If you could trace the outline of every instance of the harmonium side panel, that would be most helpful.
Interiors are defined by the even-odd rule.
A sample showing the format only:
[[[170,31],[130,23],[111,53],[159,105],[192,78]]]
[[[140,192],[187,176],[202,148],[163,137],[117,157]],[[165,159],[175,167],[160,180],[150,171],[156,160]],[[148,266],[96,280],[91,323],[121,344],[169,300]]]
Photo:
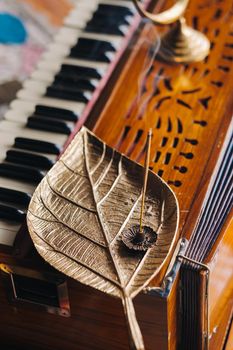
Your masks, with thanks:
[[[184,260],[181,270],[181,308],[182,320],[179,349],[198,349],[206,348],[208,342],[209,341],[209,349],[224,348],[224,343],[231,319],[233,294],[233,286],[232,273],[233,269],[232,212],[232,166],[233,162],[232,151],[232,122],[229,129],[225,130],[226,125],[221,125],[215,146],[208,162],[206,170],[201,183],[199,192],[192,207],[192,213],[199,212],[198,219],[196,223],[185,254],[189,258],[191,258],[194,263]],[[189,217],[185,225],[186,229],[192,228],[192,217]],[[209,178],[209,174],[215,165],[211,178]],[[207,194],[203,201],[203,193]],[[201,211],[197,210],[201,206]],[[197,264],[199,262],[205,265]]]
[[[38,307],[25,303],[21,306],[16,303],[8,303],[9,296],[4,289],[0,288],[1,308],[1,320],[4,332],[1,332],[1,344],[8,349],[20,350],[22,349],[27,350],[31,349],[40,350],[44,349],[49,350],[63,350],[68,347],[71,350],[88,350],[86,349],[99,350],[107,349],[116,350],[129,350],[129,344],[128,334],[122,305],[120,300],[104,295],[100,292],[86,286],[82,285],[75,281],[68,279],[67,281],[69,294],[69,299],[71,310],[71,316],[67,318],[45,312]],[[153,296],[140,295],[135,302],[138,319],[142,328],[146,349],[150,350],[154,350],[155,345],[164,350],[168,348],[167,337],[167,321],[166,316],[167,310],[166,302],[160,298]],[[1,283],[5,283],[2,277],[1,275]]]
[[[210,321],[210,341],[209,346],[210,350],[221,349],[223,348],[232,319],[233,311],[233,281],[232,277],[233,263],[233,241],[232,237],[233,229],[233,221],[232,219],[233,211],[232,209],[223,228],[222,233],[212,250],[211,253],[206,260],[206,262],[210,268],[209,302]]]
[[[232,114],[232,91],[233,83],[230,73],[232,69],[233,51],[232,7],[231,1],[220,2],[213,1],[195,1],[190,4],[186,16],[187,22],[206,34],[211,42],[211,52],[204,62],[178,65],[169,65],[156,60],[143,77],[141,70],[144,55],[140,56],[143,48],[139,46],[135,48],[120,78],[93,129],[95,133],[111,146],[116,148],[138,162],[144,162],[146,138],[149,127],[153,128],[153,135],[150,167],[172,186],[178,198],[180,209],[180,233],[189,240],[197,222],[212,174],[217,163],[220,148],[231,122]],[[229,320],[229,309],[225,308],[219,314],[222,331],[218,333],[219,341],[223,342],[224,335],[223,329],[224,318],[227,324]],[[168,302],[170,310],[175,309],[178,295]],[[228,285],[226,280],[221,297],[230,299],[230,294],[226,298]],[[177,338],[173,343],[169,341],[168,349],[177,349]],[[160,276],[156,280],[151,282],[150,287],[161,281]],[[214,321],[214,312],[210,312],[210,319],[212,325]],[[144,81],[144,85],[139,89],[139,80]],[[175,315],[174,322],[179,322]],[[145,28],[142,36],[147,34]],[[169,329],[166,337],[169,339]],[[168,318],[172,317],[168,311]]]

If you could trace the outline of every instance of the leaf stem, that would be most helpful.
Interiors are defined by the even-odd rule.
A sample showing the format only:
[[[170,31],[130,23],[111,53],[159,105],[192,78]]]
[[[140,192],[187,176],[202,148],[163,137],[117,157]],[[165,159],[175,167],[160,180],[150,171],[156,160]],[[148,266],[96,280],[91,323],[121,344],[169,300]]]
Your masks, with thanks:
[[[126,318],[127,325],[130,338],[130,350],[145,350],[142,334],[138,324],[137,320],[133,303],[131,297],[125,296],[124,296],[122,300],[123,305]]]
[[[147,185],[148,177],[149,166],[150,158],[151,145],[152,133],[152,129],[150,128],[148,132],[147,139],[146,155],[145,159],[144,168],[144,178],[142,190],[142,194],[141,209],[140,214],[139,233],[142,234],[143,232],[143,220],[144,212],[145,198]]]

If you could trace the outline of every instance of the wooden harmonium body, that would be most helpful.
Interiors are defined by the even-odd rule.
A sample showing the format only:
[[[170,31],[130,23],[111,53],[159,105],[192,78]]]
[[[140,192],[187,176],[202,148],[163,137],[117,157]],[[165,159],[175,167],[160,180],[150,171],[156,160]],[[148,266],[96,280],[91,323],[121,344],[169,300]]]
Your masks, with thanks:
[[[190,2],[186,15],[187,23],[206,34],[211,43],[210,53],[202,62],[183,64],[173,64],[162,62],[156,54],[145,62],[145,39],[154,35],[157,41],[163,29],[143,23],[139,25],[140,19],[136,14],[123,44],[101,85],[93,94],[93,98],[84,107],[70,135],[63,143],[66,147],[83,124],[106,143],[135,161],[143,164],[146,150],[147,130],[152,127],[153,134],[151,150],[150,168],[170,185],[177,197],[180,209],[179,236],[167,264],[142,292],[134,300],[135,309],[147,350],[200,350],[222,350],[226,348],[232,313],[233,281],[232,163],[232,121],[233,102],[232,97],[233,81],[232,76],[233,46],[232,5],[230,1],[199,1]],[[27,232],[26,225],[22,224],[11,248],[1,244],[0,256],[1,276],[0,284],[1,344],[8,349],[38,349],[121,350],[129,349],[129,342],[123,309],[120,301],[62,275],[46,264],[38,255],[33,247]],[[14,113],[14,106],[36,104],[36,98],[26,99],[27,85],[11,108],[10,118]],[[38,99],[40,106],[44,100],[51,107],[51,101],[40,95]],[[68,101],[67,105],[71,110],[75,104]],[[33,80],[41,75],[34,73]],[[156,11],[163,5],[157,3]],[[45,59],[39,67],[45,67]],[[62,66],[68,65],[69,58]],[[72,37],[67,37],[67,41],[72,41]],[[121,1],[121,5],[130,1]],[[0,174],[0,181],[5,176]],[[65,107],[64,100],[60,106]]]

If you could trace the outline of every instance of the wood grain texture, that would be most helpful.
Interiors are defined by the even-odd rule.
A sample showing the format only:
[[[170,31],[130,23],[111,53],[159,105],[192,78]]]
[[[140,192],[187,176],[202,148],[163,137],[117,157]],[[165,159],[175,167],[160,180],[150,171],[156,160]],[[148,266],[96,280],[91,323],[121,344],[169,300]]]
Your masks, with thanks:
[[[233,241],[232,237],[233,229],[233,208],[228,216],[224,226],[222,232],[214,246],[206,261],[211,271],[211,275],[209,292],[210,322],[210,350],[222,349],[224,345],[224,341],[226,337],[232,316],[233,312],[233,281],[232,277],[233,265]]]
[[[146,137],[148,128],[152,127],[153,133],[150,168],[161,176],[175,190],[180,206],[180,220],[179,229],[183,236],[190,238],[202,204],[213,169],[216,163],[222,140],[230,123],[233,111],[231,94],[232,88],[231,70],[232,66],[232,3],[228,1],[219,3],[215,1],[201,3],[197,2],[190,2],[186,16],[187,23],[204,32],[212,42],[210,54],[205,61],[197,63],[174,65],[168,64],[155,59],[146,77],[142,96],[140,96],[137,82],[141,79],[141,69],[144,56],[141,49],[143,42],[134,49],[101,113],[94,122],[90,120],[87,124],[93,125],[93,132],[107,143],[138,162],[142,163],[145,152]],[[140,37],[146,36],[150,29],[145,28]],[[213,160],[209,165],[209,158],[212,153]],[[143,110],[139,107],[147,100]],[[202,179],[205,173],[205,181]]]
[[[156,59],[149,73],[146,77],[144,93],[136,104],[135,100],[139,94],[138,85],[134,84],[140,76],[141,58],[140,53],[141,49],[137,47],[131,56],[104,108],[94,127],[94,132],[111,145],[116,147],[131,158],[142,163],[145,149],[146,134],[149,127],[153,127],[152,152],[151,156],[150,167],[167,181],[174,189],[179,201],[181,212],[181,217],[179,229],[183,236],[189,239],[198,220],[212,174],[217,162],[220,150],[224,148],[223,142],[232,117],[233,110],[232,103],[232,81],[231,77],[232,65],[232,2],[228,1],[223,2],[209,1],[201,2],[190,2],[186,16],[188,24],[192,25],[205,33],[211,41],[211,49],[210,54],[204,62],[181,65],[169,65]],[[173,334],[173,329],[179,326],[179,314],[176,310],[179,297],[178,288],[169,307],[169,335]],[[219,341],[223,339],[224,330],[229,314],[226,307],[220,308],[216,299],[216,307],[218,311],[218,317],[219,330],[217,334]],[[232,294],[232,288],[227,286],[228,276],[222,275],[220,279],[226,283],[223,294],[219,297],[222,301],[231,300]],[[171,350],[179,348],[178,337],[169,337]],[[211,310],[210,319],[216,322],[216,312]],[[145,101],[149,101],[141,114],[140,105]],[[151,281],[150,286],[158,284],[158,277]],[[111,123],[107,122],[110,114],[112,119]],[[232,245],[228,247],[232,255]],[[215,341],[210,345],[215,349]],[[219,236],[224,236],[224,230]],[[214,284],[218,280],[214,278]],[[222,347],[219,342],[217,346]],[[127,85],[127,89],[122,88]]]
[[[17,304],[9,304],[4,289],[0,288],[0,295],[1,303],[0,307],[2,326],[0,331],[1,337],[1,344],[5,349],[24,350],[36,349],[61,350],[67,349],[72,350],[101,350],[105,349],[118,350],[129,350],[129,339],[123,310],[120,299],[116,299],[81,284],[72,279],[68,279],[69,295],[72,313],[70,318],[65,318],[42,312],[32,305],[17,306]],[[167,349],[166,316],[166,303],[159,298],[144,295],[140,295],[136,297],[134,302],[139,323],[143,333],[146,350],[154,350],[156,345],[161,350]],[[0,277],[0,283],[2,283],[1,275]]]
[[[155,60],[146,78],[144,93],[135,104],[135,100],[140,92],[136,83],[141,75],[140,71],[142,64],[139,59],[145,59],[141,54],[140,44],[135,48],[100,115],[93,129],[95,133],[111,146],[115,147],[132,159],[142,163],[145,152],[146,137],[148,128],[152,126],[153,134],[150,167],[171,185],[177,195],[181,208],[181,216],[180,227],[181,229],[189,213],[209,157],[218,134],[219,127],[224,123],[229,124],[232,114],[232,100],[231,96],[232,86],[231,74],[232,60],[232,30],[231,26],[232,10],[231,1],[218,3],[214,1],[207,1],[201,4],[197,1],[190,3],[187,13],[187,22],[196,26],[199,30],[204,31],[212,42],[212,46],[210,54],[204,62],[176,65],[171,65]],[[145,101],[148,101],[142,113],[140,107]],[[146,35],[146,29],[141,35]],[[111,115],[111,122],[108,121]]]

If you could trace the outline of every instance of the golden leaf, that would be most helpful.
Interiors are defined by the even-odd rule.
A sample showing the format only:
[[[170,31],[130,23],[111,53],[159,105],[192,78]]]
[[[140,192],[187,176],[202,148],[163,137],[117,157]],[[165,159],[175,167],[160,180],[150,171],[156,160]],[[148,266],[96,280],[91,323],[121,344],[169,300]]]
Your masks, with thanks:
[[[178,208],[177,201],[173,193],[163,180],[153,173],[149,172],[146,197],[145,224],[154,230],[157,234],[156,244],[146,251],[132,252],[122,243],[122,231],[139,223],[141,192],[144,170],[142,166],[130,160],[98,139],[86,128],[82,128],[62,156],[38,186],[33,196],[29,207],[27,219],[30,234],[38,251],[46,261],[59,270],[80,282],[95,288],[103,292],[122,299],[135,349],[143,349],[144,347],[140,331],[135,316],[132,300],[153,277],[159,271],[172,247],[177,229],[178,217]]]

